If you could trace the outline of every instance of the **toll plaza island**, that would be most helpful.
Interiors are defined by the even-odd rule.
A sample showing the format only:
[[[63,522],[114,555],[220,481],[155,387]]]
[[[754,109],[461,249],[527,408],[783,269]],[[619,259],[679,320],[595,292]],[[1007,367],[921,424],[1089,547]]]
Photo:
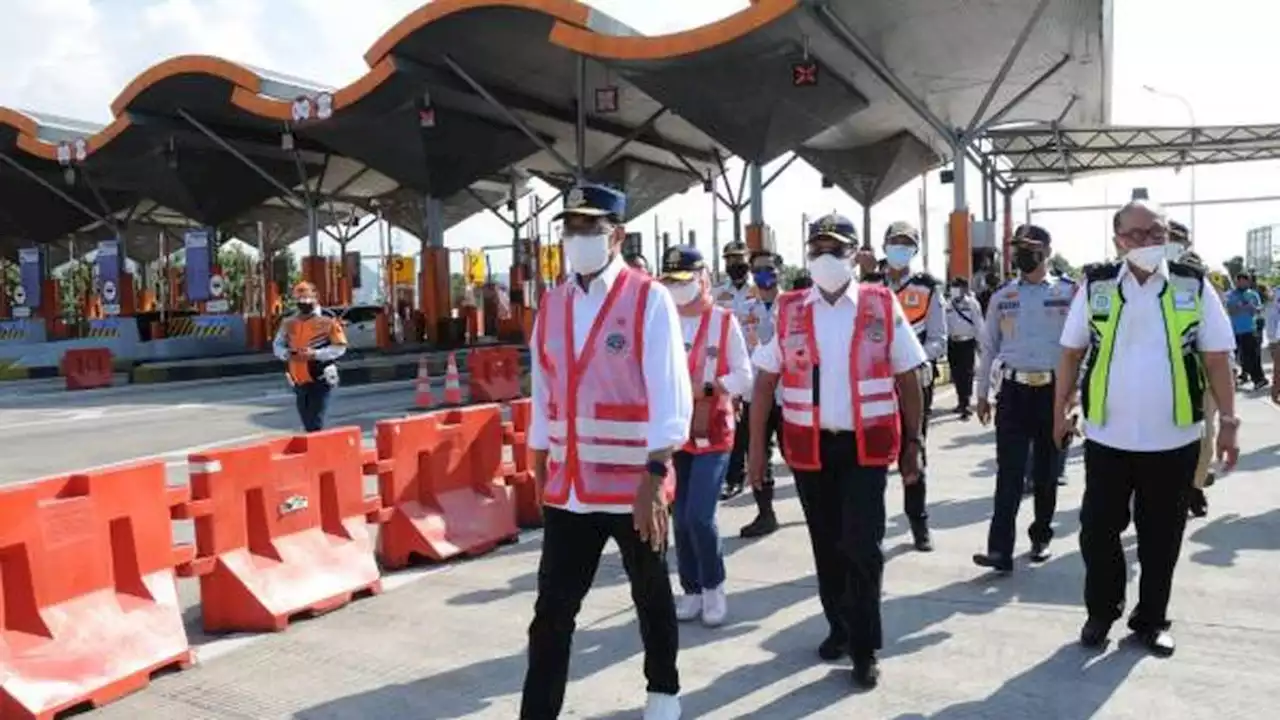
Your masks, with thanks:
[[[1173,147],[1181,162],[1226,162],[1280,149],[1275,129],[1109,129],[1111,3],[1100,0],[904,3],[882,0],[760,0],[721,21],[675,34],[650,37],[574,0],[436,0],[405,16],[364,53],[369,72],[341,89],[208,56],[177,56],[142,73],[118,94],[106,126],[0,106],[0,378],[0,630],[0,718],[51,718],[72,710],[97,718],[516,718],[540,544],[540,495],[530,476],[528,346],[539,299],[566,278],[556,239],[544,235],[545,220],[580,183],[604,184],[626,194],[628,219],[688,190],[714,196],[732,216],[732,239],[756,250],[772,247],[764,189],[801,158],[862,206],[861,238],[870,241],[872,206],[924,172],[945,166],[956,190],[946,238],[948,278],[1008,268],[1014,190],[1078,173],[1173,164],[1147,145]],[[725,627],[681,629],[684,718],[1177,718],[1265,717],[1276,694],[1280,620],[1274,609],[1277,490],[1255,479],[1270,466],[1252,455],[1215,495],[1215,516],[1188,531],[1175,605],[1186,654],[1158,665],[1122,648],[1094,657],[1076,647],[1082,569],[1073,552],[999,582],[976,574],[965,558],[983,543],[992,472],[987,432],[937,417],[930,432],[936,554],[907,554],[907,521],[890,507],[883,689],[858,696],[811,652],[822,631],[805,531],[787,468],[778,465],[780,532],[759,543],[725,539],[733,607]],[[344,357],[333,429],[298,435],[280,363],[269,351],[295,281],[311,282],[323,307],[351,307],[360,260],[346,245],[385,223],[418,237],[418,253],[379,257],[380,305],[363,323],[371,341]],[[610,552],[578,619],[566,712],[573,717],[640,717],[645,691],[636,627],[619,556]],[[446,248],[445,231],[479,212],[502,217],[511,235],[492,239],[514,257],[505,286],[486,282],[480,255]],[[217,251],[235,238],[258,251],[235,289]],[[1078,482],[1063,489],[1058,536],[1074,534]],[[720,505],[725,528],[750,519],[749,498]],[[1237,413],[1256,426],[1273,419],[1263,401],[1241,400]],[[533,177],[560,191],[554,199],[530,202]],[[310,251],[292,268],[286,248],[305,236]],[[966,174],[983,176],[980,204],[966,196]],[[341,246],[336,258],[320,254],[322,236]],[[731,179],[725,162],[736,155],[746,169]],[[472,287],[455,295],[452,274]]]

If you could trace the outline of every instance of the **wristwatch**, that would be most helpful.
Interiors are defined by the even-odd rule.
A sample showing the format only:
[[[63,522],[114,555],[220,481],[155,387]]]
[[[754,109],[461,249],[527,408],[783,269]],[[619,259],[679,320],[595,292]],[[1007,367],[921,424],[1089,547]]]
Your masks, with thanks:
[[[1219,415],[1218,422],[1220,426],[1233,429],[1238,429],[1241,424],[1241,420],[1238,416],[1230,415]]]
[[[664,462],[652,460],[646,463],[646,470],[649,475],[656,478],[665,478],[668,472],[668,465]]]

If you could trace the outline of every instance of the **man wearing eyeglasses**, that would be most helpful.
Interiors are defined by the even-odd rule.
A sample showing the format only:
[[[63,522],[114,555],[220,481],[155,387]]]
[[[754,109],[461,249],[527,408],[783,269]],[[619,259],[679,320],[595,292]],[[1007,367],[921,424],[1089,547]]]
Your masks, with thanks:
[[[832,214],[811,225],[807,245],[808,265],[815,287],[786,293],[778,297],[776,335],[757,349],[752,358],[758,369],[752,406],[769,407],[780,384],[783,456],[792,468],[814,555],[820,599],[830,630],[817,652],[827,662],[848,654],[853,662],[853,682],[866,689],[876,686],[880,677],[876,654],[882,645],[881,590],[884,563],[885,497],[888,467],[897,461],[905,484],[917,482],[921,472],[922,370],[927,357],[893,292],[880,283],[859,283],[853,280],[852,256],[857,244],[855,228],[847,218]],[[754,489],[763,486],[768,415],[758,411],[751,414],[748,475]]]
[[[1073,302],[1062,335],[1063,354],[1056,380],[1055,437],[1062,438],[1070,431],[1068,416],[1079,382],[1084,419],[1085,488],[1080,517],[1080,546],[1086,572],[1084,593],[1088,616],[1079,636],[1084,647],[1104,647],[1111,626],[1124,614],[1127,564],[1120,537],[1133,518],[1136,525],[1141,573],[1139,599],[1128,619],[1128,627],[1155,656],[1167,657],[1176,649],[1167,614],[1173,576],[1187,520],[1187,504],[1200,453],[1206,380],[1218,408],[1217,459],[1229,470],[1238,458],[1238,425],[1229,355],[1235,345],[1232,328],[1223,305],[1199,268],[1167,260],[1168,222],[1158,207],[1140,199],[1123,206],[1113,217],[1114,241],[1120,260],[1091,268]]]

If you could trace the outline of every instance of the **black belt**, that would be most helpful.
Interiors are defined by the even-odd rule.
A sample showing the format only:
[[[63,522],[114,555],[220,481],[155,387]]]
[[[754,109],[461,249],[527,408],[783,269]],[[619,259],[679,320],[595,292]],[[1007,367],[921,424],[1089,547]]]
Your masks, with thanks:
[[[855,432],[851,430],[838,430],[820,429],[820,437],[836,439],[850,439],[855,436]]]

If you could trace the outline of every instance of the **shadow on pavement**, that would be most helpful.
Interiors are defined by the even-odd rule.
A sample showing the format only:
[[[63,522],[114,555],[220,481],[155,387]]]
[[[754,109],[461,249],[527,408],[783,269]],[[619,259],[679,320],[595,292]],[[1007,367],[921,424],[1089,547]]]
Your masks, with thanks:
[[[1215,519],[1197,530],[1189,536],[1192,541],[1208,547],[1191,555],[1192,562],[1228,568],[1233,565],[1241,551],[1280,551],[1280,510],[1274,509],[1262,515],[1242,517],[1235,514],[1225,515]]]

